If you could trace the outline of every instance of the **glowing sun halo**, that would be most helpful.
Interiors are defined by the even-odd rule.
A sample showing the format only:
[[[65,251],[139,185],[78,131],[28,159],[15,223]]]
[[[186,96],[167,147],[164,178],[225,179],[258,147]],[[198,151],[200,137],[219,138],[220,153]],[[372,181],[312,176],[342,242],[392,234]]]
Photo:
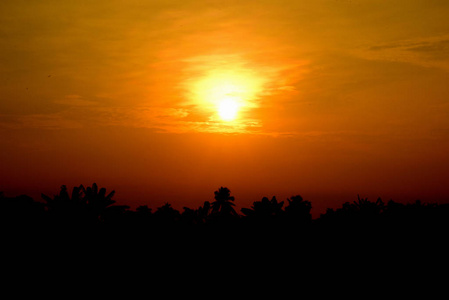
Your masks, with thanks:
[[[230,69],[215,69],[192,81],[191,90],[195,105],[200,109],[210,115],[210,120],[223,122],[237,125],[244,121],[250,110],[258,106],[256,101],[257,95],[261,90],[263,82],[264,81],[250,70],[238,68]]]

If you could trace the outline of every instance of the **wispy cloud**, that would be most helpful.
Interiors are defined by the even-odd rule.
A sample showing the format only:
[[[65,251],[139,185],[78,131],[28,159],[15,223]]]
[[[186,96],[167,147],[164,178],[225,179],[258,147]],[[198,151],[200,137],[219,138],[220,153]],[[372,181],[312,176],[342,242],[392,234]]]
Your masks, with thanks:
[[[83,96],[77,95],[66,95],[64,98],[53,101],[54,103],[63,105],[68,106],[94,106],[99,104],[95,101],[89,100],[84,99]]]
[[[366,48],[357,50],[357,54],[369,59],[376,59],[402,62],[420,65],[422,66],[440,68],[449,71],[449,35],[443,35],[441,36],[435,36],[424,38],[401,40],[393,42],[373,45]]]
[[[10,124],[14,128],[22,128],[45,129],[65,129],[82,128],[83,124],[77,120],[68,118],[67,119],[64,113],[52,113],[50,114],[31,114],[27,115],[19,116]]]

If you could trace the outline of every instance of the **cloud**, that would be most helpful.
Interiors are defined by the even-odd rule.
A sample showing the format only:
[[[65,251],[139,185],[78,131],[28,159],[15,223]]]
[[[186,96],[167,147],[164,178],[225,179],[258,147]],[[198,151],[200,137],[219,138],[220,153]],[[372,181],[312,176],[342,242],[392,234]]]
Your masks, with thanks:
[[[370,47],[369,49],[375,51],[379,51],[391,49],[399,49],[403,51],[407,51],[427,53],[435,53],[442,52],[447,53],[449,50],[449,36],[440,36],[438,37],[434,37],[425,39],[413,40],[406,40],[387,44],[383,44]]]
[[[440,68],[449,71],[449,35],[444,35],[440,36],[435,36],[424,38],[401,40],[393,42],[369,46],[367,49],[358,50],[357,54],[369,59],[396,61],[420,65],[426,67],[431,67]]]
[[[71,119],[67,119],[63,113],[54,113],[50,114],[33,114],[21,116],[17,117],[15,121],[16,128],[24,128],[47,129],[68,129],[81,128],[83,127],[82,123],[77,120]]]
[[[0,115],[0,128],[7,129],[28,129],[51,130],[102,127],[117,127],[146,128],[154,130],[155,132],[174,133],[204,132],[213,133],[255,133],[260,134],[262,125],[260,121],[249,119],[229,123],[225,123],[211,118],[189,118],[190,113],[189,108],[183,107],[170,108],[168,107],[105,107],[77,106],[59,112],[46,114],[10,115]]]
[[[52,101],[57,104],[61,104],[67,106],[91,106],[98,105],[98,103],[94,101],[83,99],[83,97],[79,95],[67,95],[62,99]]]

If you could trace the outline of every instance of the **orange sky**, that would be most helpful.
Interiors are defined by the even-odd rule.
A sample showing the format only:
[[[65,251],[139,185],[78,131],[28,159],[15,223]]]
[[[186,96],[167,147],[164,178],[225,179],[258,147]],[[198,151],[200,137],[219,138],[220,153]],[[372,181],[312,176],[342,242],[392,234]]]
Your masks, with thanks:
[[[167,201],[180,210],[184,206],[195,208],[213,197],[213,191],[225,185],[236,198],[237,207],[249,207],[253,201],[276,195],[279,201],[298,193],[311,202],[315,214],[362,196],[374,200],[378,197],[400,201],[449,201],[449,14],[449,3],[445,0],[403,0],[229,1],[183,0],[37,1],[3,0],[0,5],[0,190],[10,197],[24,192],[38,199],[41,193],[56,194],[60,185],[98,184],[116,192],[115,201],[133,206],[146,204],[154,209]],[[238,107],[235,120],[222,120],[219,109],[223,101],[230,101]]]

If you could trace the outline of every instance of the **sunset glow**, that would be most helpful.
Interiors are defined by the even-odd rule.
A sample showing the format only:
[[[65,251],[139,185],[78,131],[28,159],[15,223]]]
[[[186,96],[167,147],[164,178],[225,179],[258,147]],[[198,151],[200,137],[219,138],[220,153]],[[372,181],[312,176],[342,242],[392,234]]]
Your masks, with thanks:
[[[0,196],[28,194],[39,200],[42,193],[54,195],[62,184],[70,187],[94,183],[115,190],[117,203],[131,206],[146,205],[154,209],[168,201],[174,208],[198,207],[211,199],[211,192],[221,186],[229,188],[235,197],[236,211],[242,206],[250,207],[254,201],[276,196],[279,202],[299,194],[312,203],[315,215],[358,197],[402,201],[449,201],[449,1],[407,0],[388,1],[376,0],[300,0],[228,1],[206,0],[16,1],[6,0],[0,7]]]

